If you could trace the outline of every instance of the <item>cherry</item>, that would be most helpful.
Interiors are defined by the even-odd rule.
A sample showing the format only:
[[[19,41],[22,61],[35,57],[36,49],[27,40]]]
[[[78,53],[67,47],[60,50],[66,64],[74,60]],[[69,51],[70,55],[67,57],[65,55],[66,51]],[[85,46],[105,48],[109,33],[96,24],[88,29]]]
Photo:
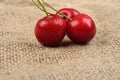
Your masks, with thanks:
[[[59,10],[59,12],[71,18],[72,18],[80,14],[80,12],[72,8],[63,8]],[[69,20],[65,18],[67,17],[62,17],[67,20]],[[60,13],[55,13],[58,14]]]
[[[62,41],[64,37],[66,32],[67,32],[68,37],[74,42],[80,44],[85,44],[89,42],[94,37],[96,33],[96,29],[94,21],[93,22],[92,18],[85,14],[82,14],[78,11],[72,8],[64,8],[59,10],[59,11],[57,10],[53,7],[47,3],[43,0],[37,0],[37,2],[36,2],[33,0],[32,0],[33,2],[36,6],[37,7],[46,14],[46,17],[44,17],[37,22],[36,24],[35,31],[35,35],[38,41],[42,44],[46,46],[55,46],[59,45],[61,41]],[[50,8],[55,11],[56,11],[56,14],[51,14],[53,13],[48,12],[44,5],[41,3],[43,3]]]
[[[65,35],[66,31],[66,23],[64,19],[59,16],[55,14],[50,14],[48,19],[48,17],[45,17],[39,20],[36,25],[35,30],[35,35],[38,41],[42,44],[46,46],[55,46],[59,45],[60,41],[61,42]]]
[[[80,44],[86,44],[87,43],[95,36],[96,32],[96,27],[94,21],[93,22],[92,18],[85,14],[80,14],[76,16],[72,19],[72,20],[68,22],[67,30],[67,34],[70,39],[74,42]]]

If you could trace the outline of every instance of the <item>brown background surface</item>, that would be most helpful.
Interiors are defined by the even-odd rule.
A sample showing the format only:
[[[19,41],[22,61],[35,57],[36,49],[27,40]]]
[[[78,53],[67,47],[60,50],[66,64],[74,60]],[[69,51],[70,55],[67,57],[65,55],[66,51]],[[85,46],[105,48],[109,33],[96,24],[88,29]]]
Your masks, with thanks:
[[[68,38],[66,37],[60,47],[53,48],[45,47],[39,44],[36,39],[34,35],[34,26],[37,20],[41,18],[45,14],[40,11],[32,4],[31,0],[0,0],[0,80],[120,80],[120,0],[45,0],[48,2],[52,5],[58,9],[65,7],[70,7],[78,9],[81,13],[85,13],[89,15],[93,18],[96,23],[97,31],[97,33],[94,39],[87,45],[78,45],[72,44]]]

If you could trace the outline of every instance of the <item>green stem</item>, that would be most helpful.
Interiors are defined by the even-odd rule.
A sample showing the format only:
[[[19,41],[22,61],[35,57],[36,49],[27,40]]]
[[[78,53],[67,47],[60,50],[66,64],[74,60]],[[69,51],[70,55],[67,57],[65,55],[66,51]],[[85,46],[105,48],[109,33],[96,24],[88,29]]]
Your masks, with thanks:
[[[36,7],[38,7],[41,11],[45,11],[39,7],[35,2],[34,0],[32,0],[32,1]]]
[[[71,18],[65,15],[58,11],[50,5],[43,0],[42,0],[46,5],[58,13],[64,17],[70,20],[73,20]]]
[[[43,5],[40,1],[41,0],[37,0],[39,4],[40,4],[44,11],[47,17],[49,18],[49,15],[47,11]]]
[[[34,0],[32,0],[32,1],[36,7],[40,9],[41,11],[46,12],[38,6],[35,2]],[[48,14],[53,14],[49,12],[48,12]]]

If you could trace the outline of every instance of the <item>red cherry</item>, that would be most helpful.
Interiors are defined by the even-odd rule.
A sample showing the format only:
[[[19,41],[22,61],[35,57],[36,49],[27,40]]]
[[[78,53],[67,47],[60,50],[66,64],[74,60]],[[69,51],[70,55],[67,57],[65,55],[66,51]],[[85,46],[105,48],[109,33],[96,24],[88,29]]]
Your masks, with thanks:
[[[58,11],[65,15],[71,18],[72,18],[78,15],[79,13],[80,15],[80,12],[72,8],[63,8]],[[63,18],[67,20],[64,16]],[[58,14],[60,13],[55,13]]]
[[[46,46],[55,46],[59,45],[60,41],[61,42],[65,35],[66,31],[66,23],[64,19],[57,15],[52,14],[48,17],[50,18],[45,17],[39,20],[36,25],[35,30],[35,35],[38,41],[42,44]]]
[[[68,22],[67,30],[67,34],[70,39],[74,42],[80,44],[85,44],[89,42],[95,35],[96,33],[96,29],[94,21],[93,22],[92,18],[85,14],[80,14],[76,16],[73,18],[74,19]]]

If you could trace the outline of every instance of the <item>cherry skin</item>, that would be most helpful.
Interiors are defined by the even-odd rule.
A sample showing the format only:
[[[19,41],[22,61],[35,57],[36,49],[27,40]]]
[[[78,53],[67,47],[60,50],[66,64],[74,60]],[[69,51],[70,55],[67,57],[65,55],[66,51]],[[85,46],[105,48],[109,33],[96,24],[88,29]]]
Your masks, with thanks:
[[[75,43],[82,44],[86,44],[87,43],[95,36],[96,32],[96,27],[94,21],[93,22],[92,18],[85,14],[80,14],[76,16],[72,19],[72,20],[68,22],[67,30],[67,34],[71,41],[73,41]]]
[[[61,42],[65,35],[66,31],[66,21],[62,18],[59,16],[55,14],[52,14],[48,17],[50,18],[45,17],[39,20],[36,25],[35,30],[35,35],[38,41],[42,44],[46,46],[58,46],[60,42]]]
[[[59,12],[71,18],[72,18],[78,15],[79,13],[80,15],[80,12],[72,8],[63,8],[59,10]],[[68,18],[67,20],[64,16],[63,18],[68,21]],[[58,14],[60,13],[55,13]]]

